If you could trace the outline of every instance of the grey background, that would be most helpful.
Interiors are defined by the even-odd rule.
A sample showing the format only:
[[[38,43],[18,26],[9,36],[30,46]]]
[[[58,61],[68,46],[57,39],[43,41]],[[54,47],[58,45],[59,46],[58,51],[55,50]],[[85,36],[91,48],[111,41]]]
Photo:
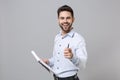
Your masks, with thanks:
[[[58,33],[59,29],[60,31],[57,21],[57,14],[56,12],[58,8],[62,5],[67,4],[71,6],[74,10],[75,14],[75,22],[73,25],[75,30],[79,33],[83,35],[86,41],[87,45],[88,57],[88,61],[87,66],[85,70],[79,72],[78,76],[83,80],[120,80],[120,64],[119,60],[120,54],[120,6],[120,0],[0,0],[0,80],[53,80],[53,79],[52,75],[47,72],[44,68],[39,65],[33,57],[30,52],[31,50],[35,50],[37,52],[38,56],[44,58],[48,58],[53,55],[52,54],[54,36]]]

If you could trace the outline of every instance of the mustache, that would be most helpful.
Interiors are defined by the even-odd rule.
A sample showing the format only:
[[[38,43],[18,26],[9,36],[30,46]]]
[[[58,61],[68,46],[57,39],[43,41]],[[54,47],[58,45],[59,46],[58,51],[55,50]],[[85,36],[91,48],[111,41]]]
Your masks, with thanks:
[[[65,22],[62,24],[69,24],[71,23]]]

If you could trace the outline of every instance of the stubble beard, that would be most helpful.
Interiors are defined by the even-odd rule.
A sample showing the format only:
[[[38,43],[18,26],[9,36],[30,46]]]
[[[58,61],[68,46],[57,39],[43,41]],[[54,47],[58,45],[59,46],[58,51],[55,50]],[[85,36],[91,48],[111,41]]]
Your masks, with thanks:
[[[68,29],[66,31],[63,27],[65,26],[63,24],[65,23],[62,24],[59,24],[59,25],[63,32],[68,33],[70,32],[72,28],[72,24],[68,23],[67,22]]]

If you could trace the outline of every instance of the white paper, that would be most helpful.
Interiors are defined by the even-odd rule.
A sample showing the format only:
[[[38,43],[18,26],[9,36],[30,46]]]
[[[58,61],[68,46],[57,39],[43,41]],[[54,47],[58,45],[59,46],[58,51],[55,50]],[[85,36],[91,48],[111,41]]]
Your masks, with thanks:
[[[32,50],[31,52],[32,54],[38,62],[39,62],[48,69],[49,69],[49,71],[53,72],[55,75],[55,73],[52,68],[42,61],[42,59],[37,56],[35,52],[35,51]]]
[[[38,57],[34,51],[32,50],[31,52],[37,61],[40,61],[39,57]]]

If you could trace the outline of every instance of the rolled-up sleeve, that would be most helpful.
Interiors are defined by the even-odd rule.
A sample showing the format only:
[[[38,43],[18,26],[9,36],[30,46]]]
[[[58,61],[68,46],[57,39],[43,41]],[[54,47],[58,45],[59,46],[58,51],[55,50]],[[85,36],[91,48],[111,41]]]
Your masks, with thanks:
[[[48,64],[51,68],[54,64],[54,59],[55,53],[55,49],[53,49],[53,55],[50,59],[49,57],[49,62]]]
[[[49,65],[51,68],[54,64],[54,58],[52,56],[49,60],[48,66]]]
[[[87,55],[86,46],[84,40],[80,41],[75,49],[75,53],[73,54],[73,58],[70,60],[72,61],[74,65],[78,66],[83,69],[86,67],[87,59]]]

